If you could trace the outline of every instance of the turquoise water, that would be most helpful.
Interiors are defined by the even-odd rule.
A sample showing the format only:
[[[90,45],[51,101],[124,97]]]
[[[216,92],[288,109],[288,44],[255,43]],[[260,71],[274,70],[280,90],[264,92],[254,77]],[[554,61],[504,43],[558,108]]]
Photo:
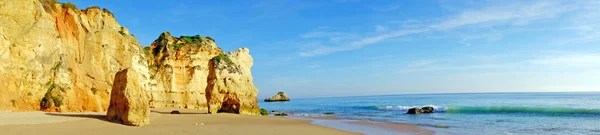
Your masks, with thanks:
[[[600,134],[600,92],[582,92],[580,93],[488,93],[466,94],[431,94],[397,95],[322,98],[293,99],[289,102],[273,102],[269,103],[261,102],[260,106],[268,110],[288,112],[298,116],[314,115],[318,116],[325,112],[335,112],[334,116],[344,119],[370,120],[374,121],[407,123],[416,124],[436,130],[440,134],[570,134]],[[410,107],[434,106],[436,110],[431,114],[411,115],[405,114]]]

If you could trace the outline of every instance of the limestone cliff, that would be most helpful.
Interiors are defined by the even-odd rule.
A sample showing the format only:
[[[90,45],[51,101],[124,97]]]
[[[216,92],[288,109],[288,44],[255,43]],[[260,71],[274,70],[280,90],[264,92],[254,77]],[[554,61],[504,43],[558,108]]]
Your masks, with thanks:
[[[148,58],[151,80],[151,93],[152,97],[150,101],[151,107],[157,108],[166,107],[205,109],[209,107],[211,112],[223,111],[254,115],[258,114],[257,98],[256,98],[258,91],[252,82],[252,77],[250,71],[253,62],[248,49],[243,48],[229,54],[224,54],[222,50],[216,46],[214,39],[209,37],[195,36],[181,36],[178,38],[172,36],[167,32],[160,34],[159,38],[149,47],[144,48]]]
[[[94,111],[106,111],[109,106],[113,86],[124,86],[129,84],[114,84],[115,74],[123,69],[134,69],[140,79],[127,79],[137,81],[136,85],[143,86],[141,89],[150,93],[149,106],[154,108],[169,107],[201,109],[208,109],[212,112],[223,111],[254,115],[258,114],[257,97],[258,89],[253,85],[250,70],[253,58],[249,55],[249,50],[245,48],[226,54],[215,44],[215,40],[209,37],[195,36],[183,36],[176,38],[165,32],[150,46],[142,49],[133,35],[125,28],[119,25],[110,11],[96,7],[79,10],[75,5],[68,3],[58,3],[54,0],[1,0],[0,5],[0,111],[66,111],[71,112]]]
[[[257,97],[258,91],[253,83],[250,69],[253,65],[253,60],[249,53],[249,49],[245,48],[241,48],[231,53],[224,55],[220,55],[212,59],[210,67],[210,73],[208,77],[208,86],[206,89],[209,113],[216,113],[220,111],[251,115],[256,115],[260,114],[259,110]]]
[[[183,37],[179,38],[173,37],[167,32],[161,34],[157,40],[149,47],[144,48],[148,57],[149,68],[151,72],[150,75],[152,79],[151,86],[151,92],[152,96],[150,106],[154,108],[169,107],[199,109],[206,109],[205,89],[207,86],[207,77],[209,73],[209,62],[213,57],[223,53],[221,49],[216,46],[215,41],[209,38],[200,37],[192,39],[192,37],[185,37],[186,41]]]
[[[0,6],[0,111],[34,111],[38,110],[53,111],[105,111],[109,105],[111,87],[116,73],[123,69],[136,66],[147,70],[145,59],[140,46],[134,36],[129,34],[128,30],[118,24],[113,15],[108,10],[95,7],[79,10],[73,5],[69,3],[58,3],[54,0],[2,0]]]

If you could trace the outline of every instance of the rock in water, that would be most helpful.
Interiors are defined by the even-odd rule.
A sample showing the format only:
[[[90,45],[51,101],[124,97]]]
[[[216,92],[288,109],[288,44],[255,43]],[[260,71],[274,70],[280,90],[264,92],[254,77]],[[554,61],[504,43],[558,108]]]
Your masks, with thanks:
[[[274,96],[270,98],[265,99],[264,101],[267,102],[277,102],[286,101],[290,101],[290,98],[283,92],[278,92],[277,95]]]
[[[434,110],[434,108],[429,106],[425,106],[427,107],[422,107],[421,110],[423,110],[423,113],[432,113]]]
[[[149,116],[150,108],[148,102],[149,102],[148,98],[149,96],[144,88],[145,88],[145,84],[141,83],[142,78],[139,73],[134,70],[126,69],[121,71],[116,74],[111,95],[110,104],[107,114],[107,119],[110,121],[121,121],[123,124],[135,126],[142,126],[150,123],[149,120]]]
[[[414,114],[429,113],[433,113],[434,109],[433,107],[427,106],[426,107],[418,108],[412,108],[407,111],[407,114]]]
[[[208,104],[209,113],[214,114],[218,112],[226,112],[250,115],[260,115],[257,97],[258,91],[252,81],[250,70],[253,64],[253,59],[249,54],[249,50],[246,48],[242,48],[231,53],[219,55],[214,57],[209,64],[208,86],[206,88],[206,97]]]
[[[407,113],[408,114],[419,114],[423,111],[421,109],[417,108],[410,108]]]

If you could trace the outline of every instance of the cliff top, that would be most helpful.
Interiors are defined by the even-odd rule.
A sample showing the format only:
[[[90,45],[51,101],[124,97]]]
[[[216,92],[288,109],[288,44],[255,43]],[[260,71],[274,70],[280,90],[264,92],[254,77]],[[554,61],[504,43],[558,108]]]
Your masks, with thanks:
[[[97,6],[93,6],[80,10],[78,9],[76,5],[70,2],[59,2],[56,0],[39,0],[42,4],[46,12],[50,13],[55,12],[57,11],[57,7],[60,6],[63,8],[66,8],[71,9],[76,12],[87,12],[90,10],[97,10],[102,11],[109,14],[114,17],[114,14],[107,9],[105,8],[101,9],[101,8]]]

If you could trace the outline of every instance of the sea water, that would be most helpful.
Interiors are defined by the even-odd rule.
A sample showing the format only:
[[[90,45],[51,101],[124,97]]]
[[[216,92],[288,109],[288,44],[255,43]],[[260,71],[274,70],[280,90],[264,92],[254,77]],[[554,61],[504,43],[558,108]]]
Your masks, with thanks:
[[[334,116],[342,119],[355,120],[367,120],[383,122],[392,122],[416,124],[434,130],[439,134],[515,134],[558,134],[562,135],[589,134],[600,134],[600,92],[582,92],[578,93],[487,93],[433,94],[390,95],[322,98],[293,99],[289,102],[262,102],[258,104],[265,109],[291,113],[297,116],[320,116],[326,112],[335,112]],[[429,114],[410,115],[406,113],[409,108],[431,106],[437,109],[433,113]]]

